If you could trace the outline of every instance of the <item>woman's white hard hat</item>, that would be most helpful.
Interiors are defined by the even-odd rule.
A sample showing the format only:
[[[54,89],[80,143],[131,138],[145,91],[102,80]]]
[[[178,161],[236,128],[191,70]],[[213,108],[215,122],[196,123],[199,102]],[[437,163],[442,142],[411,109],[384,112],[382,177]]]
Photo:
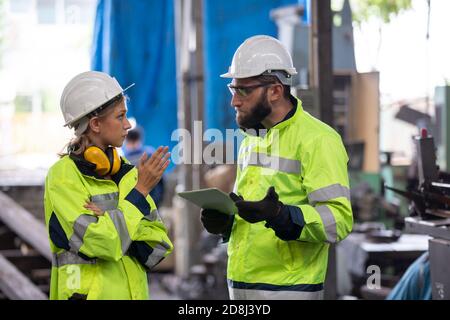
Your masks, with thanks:
[[[65,122],[65,126],[74,127],[80,122],[79,120],[103,106],[121,94],[134,85],[133,84],[124,89],[120,85],[115,78],[103,72],[93,71],[88,71],[80,74],[71,79],[64,89],[60,101],[60,106]]]

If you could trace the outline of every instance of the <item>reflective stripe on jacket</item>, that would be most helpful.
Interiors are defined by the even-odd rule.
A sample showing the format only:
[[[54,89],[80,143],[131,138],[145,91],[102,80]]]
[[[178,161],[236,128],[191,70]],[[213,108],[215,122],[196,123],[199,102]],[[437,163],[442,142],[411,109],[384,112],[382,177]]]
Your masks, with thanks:
[[[150,196],[144,197],[134,188],[137,180],[137,169],[123,161],[120,171],[110,180],[101,179],[67,155],[50,168],[46,179],[44,200],[46,224],[49,231],[50,246],[53,253],[53,260],[50,295],[50,299],[68,299],[78,295],[90,299],[149,299],[148,289],[147,272],[172,251],[173,247],[167,235],[167,231],[157,212],[156,206]],[[97,217],[83,206],[89,199],[104,211],[104,215]]]
[[[348,158],[340,136],[330,127],[304,111],[300,100],[296,99],[297,107],[292,117],[279,123],[262,135],[251,135],[247,133],[241,145],[238,158],[237,178],[234,191],[243,196],[245,200],[256,201],[262,199],[270,186],[274,186],[282,203],[300,208],[298,216],[292,216],[293,222],[303,227],[298,240],[284,241],[277,237],[272,229],[265,226],[266,221],[250,224],[236,214],[228,247],[228,275],[230,291],[235,296],[260,297],[264,295],[253,294],[257,289],[266,292],[287,292],[282,298],[312,298],[321,297],[327,267],[329,243],[334,243],[343,239],[350,233],[353,224],[347,168]]]

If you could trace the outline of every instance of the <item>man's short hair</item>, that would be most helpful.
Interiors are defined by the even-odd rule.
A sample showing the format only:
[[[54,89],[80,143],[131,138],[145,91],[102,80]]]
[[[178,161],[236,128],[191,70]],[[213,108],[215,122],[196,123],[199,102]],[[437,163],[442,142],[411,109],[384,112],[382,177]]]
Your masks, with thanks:
[[[253,77],[251,77],[263,84],[269,84],[273,83],[280,84],[283,86],[283,96],[285,99],[289,99],[290,95],[290,87],[291,86],[282,84],[280,80],[275,76],[269,75],[262,75]]]

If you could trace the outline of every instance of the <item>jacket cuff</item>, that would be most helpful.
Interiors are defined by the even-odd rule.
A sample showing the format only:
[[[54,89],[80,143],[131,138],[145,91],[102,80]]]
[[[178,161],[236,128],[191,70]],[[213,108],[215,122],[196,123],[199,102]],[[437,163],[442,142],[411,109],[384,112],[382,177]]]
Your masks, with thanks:
[[[305,224],[304,217],[304,216],[300,208],[296,206],[285,205],[289,211],[289,214],[291,219],[293,223],[303,228]]]
[[[150,205],[142,194],[134,188],[133,188],[125,198],[125,200],[126,200],[133,204],[136,208],[140,210],[143,215],[146,216],[150,214]]]
[[[169,245],[167,244],[157,245],[153,248],[144,241],[133,241],[130,246],[127,252],[128,255],[136,258],[142,265],[147,271],[149,271],[163,260],[168,249]]]
[[[301,209],[295,206],[283,205],[283,207],[279,214],[274,218],[266,222],[265,226],[274,230],[277,237],[285,241],[293,240],[297,240],[299,238],[304,225],[304,218]]]

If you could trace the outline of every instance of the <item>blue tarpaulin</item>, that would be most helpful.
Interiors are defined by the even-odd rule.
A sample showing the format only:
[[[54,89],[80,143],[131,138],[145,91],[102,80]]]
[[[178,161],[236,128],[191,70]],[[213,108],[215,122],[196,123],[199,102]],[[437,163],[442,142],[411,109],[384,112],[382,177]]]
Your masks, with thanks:
[[[228,71],[234,52],[245,39],[251,36],[261,34],[277,37],[277,30],[275,22],[270,19],[270,10],[283,6],[293,4],[304,4],[305,1],[293,0],[235,0],[231,1],[221,0],[205,0],[205,32],[205,90],[206,98],[205,119],[207,128],[216,128],[222,130],[229,128],[236,128],[235,120],[235,111],[230,105],[231,96],[226,86],[230,79],[222,79],[219,75]]]
[[[128,91],[130,98],[128,115],[134,117],[146,132],[146,143],[154,146],[168,145],[172,148],[177,142],[170,141],[172,132],[177,128],[177,107],[174,14],[174,0],[98,0],[93,45],[92,69],[106,72],[117,78],[120,84],[124,87],[133,82],[137,85]],[[235,128],[235,112],[230,106],[231,97],[226,86],[229,80],[218,77],[227,71],[235,50],[246,38],[256,34],[277,35],[276,25],[270,18],[270,10],[289,4],[305,4],[306,0],[204,0],[204,18],[205,96],[205,123],[202,129],[213,128],[223,130],[227,128]]]
[[[172,131],[177,128],[176,62],[175,55],[174,12],[173,1],[148,0],[99,0],[97,8],[94,32],[92,70],[104,71],[115,77],[123,87],[133,83],[137,84],[126,93],[130,97],[128,115],[135,118],[138,124],[144,128],[146,136],[145,142],[154,146],[165,145],[172,146],[176,143],[170,141]]]

